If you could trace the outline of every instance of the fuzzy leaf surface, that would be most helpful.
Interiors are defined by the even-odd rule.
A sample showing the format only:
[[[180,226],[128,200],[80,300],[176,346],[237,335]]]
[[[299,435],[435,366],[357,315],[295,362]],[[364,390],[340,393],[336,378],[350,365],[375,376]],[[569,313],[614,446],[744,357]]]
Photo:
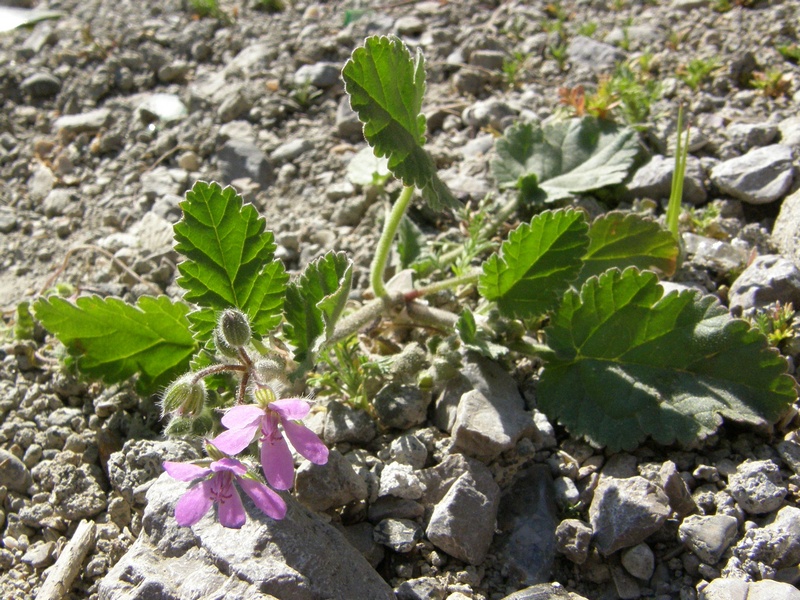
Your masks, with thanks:
[[[586,281],[589,277],[600,274],[611,268],[625,269],[631,265],[641,270],[655,270],[664,276],[671,276],[675,271],[680,250],[676,240],[670,232],[664,230],[655,222],[631,213],[609,212],[597,218],[589,228],[589,247],[583,259],[584,264],[578,279],[578,285]]]
[[[284,331],[288,340],[295,346],[295,359],[301,363],[301,368],[310,368],[313,357],[319,350],[321,346],[332,334],[337,320],[346,304],[352,281],[352,262],[343,252],[331,252],[308,264],[298,282],[289,284],[286,294],[285,311],[286,321]]]
[[[234,306],[248,315],[254,334],[258,339],[280,324],[284,297],[288,276],[282,263],[274,259],[275,245],[272,232],[266,231],[265,221],[251,204],[243,204],[242,199],[232,187],[223,188],[215,183],[197,182],[180,205],[184,216],[174,227],[176,244],[175,249],[186,258],[177,266],[180,273],[178,284],[186,290],[185,299],[200,307],[188,316],[200,341],[208,341],[215,325],[217,312]]]
[[[508,353],[508,348],[502,345],[492,342],[485,333],[478,328],[473,313],[468,309],[464,309],[457,320],[455,328],[464,346],[469,349],[476,351],[482,355],[492,359],[497,359]]]
[[[687,291],[664,296],[655,274],[630,268],[622,272],[615,269],[587,281],[578,293],[570,290],[545,331],[554,356],[547,364],[537,389],[539,406],[550,418],[557,419],[573,433],[611,450],[632,449],[648,437],[666,445],[678,441],[685,444],[712,434],[725,418],[756,425],[776,421],[796,398],[794,383],[786,373],[788,364],[768,343],[765,337],[742,320],[732,319],[715,298]]]
[[[524,223],[511,232],[507,240],[502,244],[499,254],[494,254],[485,262],[479,280],[478,291],[484,298],[496,301],[501,311],[507,315],[522,318],[538,316],[556,307],[559,299],[581,270],[581,258],[585,252],[589,242],[587,234],[588,227],[582,212],[573,210],[543,211],[533,218],[530,224]]]
[[[424,61],[420,50],[413,56],[406,45],[396,37],[374,36],[366,39],[363,46],[356,49],[345,65],[342,75],[351,106],[363,124],[364,135],[377,157],[387,157],[389,170],[407,186],[416,186],[434,211],[446,207],[457,207],[459,203],[438,176],[432,159],[422,147],[425,142],[426,120],[421,110],[426,85]]]
[[[77,367],[89,377],[99,378],[108,383],[120,382],[139,372],[137,388],[141,393],[151,393],[168,384],[174,377],[187,370],[192,356],[198,348],[192,335],[187,318],[189,306],[182,302],[173,303],[168,297],[141,297],[135,306],[118,299],[90,296],[78,298],[74,304],[59,297],[40,299],[34,305],[36,318],[66,346],[71,354],[77,357]]]
[[[535,124],[517,124],[510,126],[496,144],[496,157],[492,163],[493,176],[502,188],[518,188],[526,202],[551,202],[622,182],[633,164],[638,150],[636,132],[629,128],[623,128],[588,116],[541,125]]]

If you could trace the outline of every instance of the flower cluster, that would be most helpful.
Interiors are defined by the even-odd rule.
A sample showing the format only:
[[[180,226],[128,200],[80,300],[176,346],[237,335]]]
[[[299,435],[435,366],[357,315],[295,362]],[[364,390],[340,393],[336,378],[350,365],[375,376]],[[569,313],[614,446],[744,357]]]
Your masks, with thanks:
[[[209,456],[216,459],[206,467],[188,463],[165,462],[164,467],[169,475],[182,481],[202,480],[184,494],[176,505],[175,514],[179,526],[190,526],[196,523],[206,514],[213,504],[217,504],[220,523],[225,527],[240,528],[246,519],[241,499],[234,485],[235,481],[262,512],[275,519],[282,519],[286,513],[286,504],[277,493],[262,483],[237,459],[230,457],[244,451],[256,437],[261,443],[261,465],[269,486],[278,490],[289,490],[294,482],[294,460],[284,433],[297,452],[315,464],[326,464],[328,457],[328,450],[319,437],[300,422],[310,411],[309,403],[299,398],[275,400],[271,390],[265,387],[256,389],[254,395],[258,404],[235,406],[226,412],[221,422],[228,429],[206,444]]]

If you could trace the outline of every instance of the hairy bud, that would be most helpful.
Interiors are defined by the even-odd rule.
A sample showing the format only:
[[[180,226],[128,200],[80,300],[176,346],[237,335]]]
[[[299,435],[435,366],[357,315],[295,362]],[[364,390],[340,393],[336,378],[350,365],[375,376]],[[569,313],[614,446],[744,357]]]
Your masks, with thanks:
[[[206,394],[205,386],[202,380],[197,381],[193,381],[194,375],[190,373],[181,377],[171,384],[164,393],[161,403],[163,414],[171,413],[183,416],[193,417],[199,415],[205,406]]]
[[[213,339],[215,347],[222,356],[229,358],[239,358],[239,353],[238,349],[232,346],[226,341],[219,328],[215,328],[213,335]]]
[[[252,334],[248,318],[243,312],[235,309],[226,309],[219,318],[218,325],[218,330],[225,342],[235,348],[240,348],[246,345],[250,340]]]

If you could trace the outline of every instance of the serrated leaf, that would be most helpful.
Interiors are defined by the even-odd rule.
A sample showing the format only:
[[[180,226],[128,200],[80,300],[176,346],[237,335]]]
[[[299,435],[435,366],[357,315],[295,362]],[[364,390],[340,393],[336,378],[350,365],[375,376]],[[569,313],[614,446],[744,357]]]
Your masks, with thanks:
[[[538,405],[551,419],[557,419],[572,432],[611,450],[632,449],[648,436],[660,443],[688,443],[713,433],[724,417],[741,422],[762,424],[776,421],[797,397],[793,381],[787,374],[786,361],[768,345],[766,338],[744,321],[732,318],[714,297],[688,291],[664,296],[655,274],[630,268],[622,272],[615,269],[587,281],[579,293],[569,291],[546,331],[548,342],[555,354],[546,367],[537,388]]]
[[[180,205],[184,213],[183,217],[174,227],[176,243],[175,249],[187,259],[177,265],[181,276],[177,283],[186,290],[185,299],[198,305],[199,309],[188,315],[200,342],[209,340],[216,322],[217,313],[227,308],[235,307],[246,313],[250,320],[254,335],[259,338],[280,324],[284,294],[288,280],[283,264],[273,258],[276,247],[272,233],[266,230],[265,221],[251,204],[243,204],[242,199],[232,187],[223,188],[215,183],[197,182]]]
[[[378,157],[387,157],[389,170],[407,186],[416,186],[433,210],[439,210],[443,207],[458,207],[459,203],[438,176],[432,159],[422,147],[425,141],[426,121],[421,108],[426,85],[424,60],[419,50],[413,57],[405,44],[396,37],[374,36],[366,39],[364,45],[356,49],[345,65],[342,75],[351,106],[364,126],[364,136]]]
[[[469,349],[474,350],[482,355],[493,359],[497,359],[508,353],[508,348],[502,345],[492,342],[485,333],[478,329],[473,313],[468,309],[464,309],[458,319],[455,328],[464,346]]]
[[[56,296],[38,300],[34,306],[36,318],[66,346],[72,355],[77,355],[77,367],[89,377],[100,378],[109,383],[121,382],[138,373],[137,389],[143,393],[150,393],[166,385],[176,376],[187,370],[192,356],[198,348],[186,317],[190,307],[181,302],[174,303],[167,297],[141,297],[135,306],[118,299],[91,296],[78,298],[74,304]]]
[[[287,338],[295,347],[295,360],[301,363],[301,369],[309,368],[311,361],[322,345],[332,334],[337,320],[346,304],[352,281],[352,262],[343,252],[330,252],[308,265],[298,282],[289,284],[286,292],[285,313],[286,322],[284,329]]]
[[[583,259],[584,265],[575,285],[579,285],[594,275],[599,275],[612,267],[622,269],[632,266],[645,270],[656,270],[663,276],[671,276],[675,271],[679,254],[679,245],[670,232],[663,230],[659,224],[632,213],[610,212],[597,218],[589,228],[589,246]]]
[[[534,217],[529,225],[524,223],[509,234],[509,239],[502,244],[499,254],[492,255],[484,264],[478,287],[480,294],[487,299],[496,301],[501,311],[508,315],[523,318],[538,316],[554,308],[563,294],[581,270],[581,258],[585,252],[589,242],[587,234],[588,228],[582,212],[571,210],[545,211]]]
[[[564,121],[549,122],[543,126],[536,124],[513,124],[496,143],[496,157],[492,163],[492,172],[500,187],[520,189],[523,200],[530,202],[550,202],[622,182],[627,175],[638,152],[636,132],[629,128],[622,128],[610,123],[588,116]]]

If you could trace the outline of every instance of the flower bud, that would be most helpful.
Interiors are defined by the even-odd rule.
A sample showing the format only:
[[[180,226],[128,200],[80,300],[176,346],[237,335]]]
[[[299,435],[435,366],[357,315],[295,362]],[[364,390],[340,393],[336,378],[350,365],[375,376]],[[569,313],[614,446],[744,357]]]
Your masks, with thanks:
[[[163,413],[174,413],[183,416],[198,416],[205,406],[206,392],[205,386],[202,380],[194,381],[194,374],[190,373],[179,378],[168,387],[163,396],[161,404]]]
[[[243,312],[235,309],[226,309],[219,318],[218,324],[218,328],[222,338],[231,346],[235,348],[240,348],[246,345],[251,339],[251,330],[248,318]]]
[[[220,354],[228,358],[238,358],[239,354],[238,349],[230,345],[226,340],[218,328],[213,331],[213,339],[215,347]]]

